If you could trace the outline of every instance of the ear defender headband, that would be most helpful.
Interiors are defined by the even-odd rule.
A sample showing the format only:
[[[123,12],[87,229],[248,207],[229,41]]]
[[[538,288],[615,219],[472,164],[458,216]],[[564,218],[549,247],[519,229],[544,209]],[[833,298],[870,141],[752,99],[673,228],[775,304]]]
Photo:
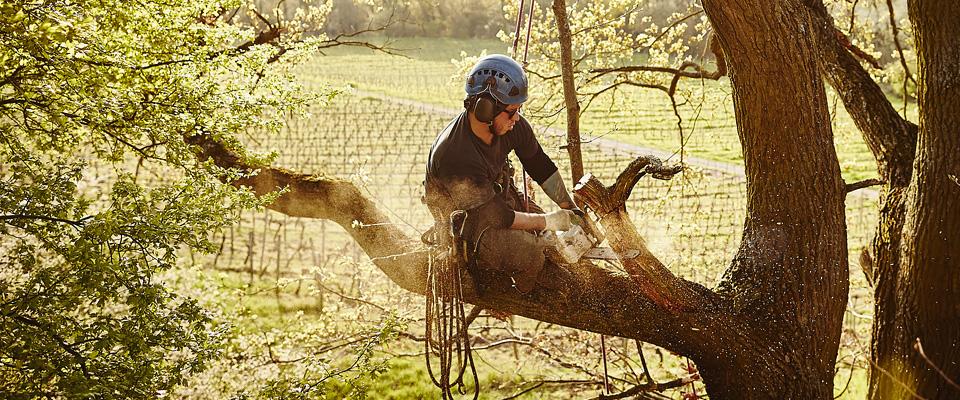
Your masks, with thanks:
[[[478,121],[488,124],[492,124],[497,115],[506,109],[506,105],[495,99],[488,91],[497,87],[497,82],[494,76],[489,76],[484,83],[485,87],[483,91],[475,95],[468,97],[464,102],[465,108],[473,112]]]

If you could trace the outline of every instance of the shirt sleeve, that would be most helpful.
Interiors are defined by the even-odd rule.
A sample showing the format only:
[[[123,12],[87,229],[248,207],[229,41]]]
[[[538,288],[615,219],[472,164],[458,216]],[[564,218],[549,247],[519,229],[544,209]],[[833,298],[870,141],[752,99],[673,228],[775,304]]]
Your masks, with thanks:
[[[514,151],[527,173],[540,185],[544,182],[559,169],[544,151],[535,136],[532,127],[526,119],[522,116],[513,129],[515,144]]]

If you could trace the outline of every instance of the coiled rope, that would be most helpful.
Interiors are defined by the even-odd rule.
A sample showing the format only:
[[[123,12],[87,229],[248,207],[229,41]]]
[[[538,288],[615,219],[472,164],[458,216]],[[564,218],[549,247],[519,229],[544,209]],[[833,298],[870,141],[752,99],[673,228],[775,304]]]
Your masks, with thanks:
[[[429,252],[426,303],[425,353],[428,372],[433,382],[441,391],[443,400],[454,398],[453,390],[455,386],[460,395],[466,394],[466,387],[464,379],[468,369],[473,378],[473,396],[475,400],[479,397],[479,381],[471,350],[468,330],[470,323],[476,316],[474,311],[468,317],[465,312],[463,297],[463,279],[464,263],[468,262],[466,243],[454,234],[453,245],[444,252],[433,251]],[[439,362],[438,369],[434,369],[431,360],[431,354],[436,354]],[[466,212],[458,211],[465,216]]]

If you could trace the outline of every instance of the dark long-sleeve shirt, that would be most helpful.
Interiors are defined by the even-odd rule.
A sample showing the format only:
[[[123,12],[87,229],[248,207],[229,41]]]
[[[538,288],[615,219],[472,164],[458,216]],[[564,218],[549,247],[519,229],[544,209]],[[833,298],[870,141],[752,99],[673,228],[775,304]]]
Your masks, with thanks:
[[[491,145],[486,144],[472,132],[467,114],[463,112],[450,123],[438,136],[431,148],[426,170],[426,195],[431,211],[436,211],[438,199],[443,199],[443,215],[449,209],[459,209],[468,210],[482,207],[495,208],[493,226],[501,228],[509,227],[513,223],[514,213],[496,194],[495,183],[506,163],[509,153],[513,151],[532,178],[541,184],[558,170],[555,164],[545,153],[534,135],[532,127],[522,115],[511,131],[501,136],[494,135]]]

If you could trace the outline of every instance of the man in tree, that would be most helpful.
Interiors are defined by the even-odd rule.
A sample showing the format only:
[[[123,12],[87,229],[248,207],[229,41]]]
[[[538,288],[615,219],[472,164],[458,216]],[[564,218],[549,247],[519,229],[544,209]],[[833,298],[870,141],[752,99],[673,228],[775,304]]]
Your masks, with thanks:
[[[466,210],[466,216],[456,234],[469,244],[470,252],[485,271],[510,276],[516,289],[525,293],[533,288],[544,265],[546,241],[533,231],[569,229],[574,218],[578,218],[575,207],[554,162],[545,153],[534,135],[531,125],[519,112],[527,97],[528,84],[522,66],[508,56],[492,55],[481,59],[470,71],[465,87],[464,109],[438,136],[431,149],[427,164],[425,186],[425,201],[437,222],[435,232],[448,233],[451,215],[455,210]],[[523,166],[561,210],[545,214],[535,205],[518,193],[512,179],[514,170],[506,157],[514,151]]]

